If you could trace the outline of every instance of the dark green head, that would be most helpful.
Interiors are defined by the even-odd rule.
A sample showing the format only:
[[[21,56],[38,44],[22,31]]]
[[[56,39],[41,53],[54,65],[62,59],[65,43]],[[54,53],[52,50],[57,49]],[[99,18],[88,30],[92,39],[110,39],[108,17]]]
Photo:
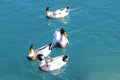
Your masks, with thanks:
[[[64,34],[65,31],[64,28],[61,28],[60,33],[63,34]]]
[[[40,61],[44,60],[44,56],[42,54],[38,54],[37,57],[39,61],[40,59]]]
[[[69,57],[68,55],[64,55],[63,59],[62,60],[62,61],[67,62]]]

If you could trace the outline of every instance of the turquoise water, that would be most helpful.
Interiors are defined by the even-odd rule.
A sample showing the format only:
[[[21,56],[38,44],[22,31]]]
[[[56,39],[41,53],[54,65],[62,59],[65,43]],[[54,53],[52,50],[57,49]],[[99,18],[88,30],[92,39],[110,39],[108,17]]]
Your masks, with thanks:
[[[72,0],[23,0],[25,1],[19,0],[1,0],[0,3],[0,59],[0,80],[120,80],[120,24],[120,5],[120,1],[118,0]],[[66,30],[70,44],[68,47],[64,48],[56,49],[54,48],[51,53],[52,58],[53,57],[64,54],[68,54],[70,58],[68,64],[61,69],[61,73],[59,75],[55,76],[52,75],[52,72],[45,72],[41,71],[38,69],[38,65],[39,61],[30,61],[26,59],[26,56],[29,52],[29,48],[30,44],[34,44],[36,49],[51,42],[53,38],[53,34],[55,30],[62,28],[62,26]],[[58,19],[53,19],[49,20],[45,18],[45,10],[48,5],[52,10],[65,7],[70,5],[71,10],[69,16],[67,16],[64,20]]]

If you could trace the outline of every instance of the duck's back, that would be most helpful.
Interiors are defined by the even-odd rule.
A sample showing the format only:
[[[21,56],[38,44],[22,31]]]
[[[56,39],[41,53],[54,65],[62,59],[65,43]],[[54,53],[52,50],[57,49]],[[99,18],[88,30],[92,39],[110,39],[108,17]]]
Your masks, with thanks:
[[[59,56],[52,59],[53,60],[48,63],[49,67],[49,70],[54,70],[59,69],[64,66],[67,62],[62,61],[63,57],[63,55],[61,56]]]
[[[53,43],[57,44],[55,43],[60,42],[60,40],[61,36],[59,31],[55,31],[54,36]]]
[[[41,54],[45,56],[45,57],[48,56],[51,51],[50,49],[49,51],[49,46],[47,45],[45,46],[44,46],[36,50],[35,51],[36,55]]]

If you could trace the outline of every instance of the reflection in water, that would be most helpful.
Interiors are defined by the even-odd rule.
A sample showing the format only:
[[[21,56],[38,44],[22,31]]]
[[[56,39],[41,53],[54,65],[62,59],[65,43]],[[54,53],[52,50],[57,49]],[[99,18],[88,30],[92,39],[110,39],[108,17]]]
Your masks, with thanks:
[[[69,16],[64,17],[66,18],[61,18],[55,19],[58,21],[64,24],[67,24],[68,23],[70,19]],[[47,23],[49,27],[51,24],[51,20],[53,19],[47,19]]]
[[[51,23],[50,20],[50,19],[47,19],[47,23],[49,27]]]
[[[69,19],[69,17],[65,17],[67,18],[63,18],[59,19],[61,23],[66,24],[68,23]]]
[[[71,17],[67,16],[64,18],[59,19],[60,22],[64,24],[67,24],[70,19],[70,18]]]

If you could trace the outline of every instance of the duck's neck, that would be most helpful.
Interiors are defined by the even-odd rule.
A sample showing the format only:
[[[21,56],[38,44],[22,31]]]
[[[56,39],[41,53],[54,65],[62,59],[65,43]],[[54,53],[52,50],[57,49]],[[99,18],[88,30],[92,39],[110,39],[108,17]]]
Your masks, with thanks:
[[[61,35],[60,40],[61,42],[63,40],[63,36],[65,35]]]

